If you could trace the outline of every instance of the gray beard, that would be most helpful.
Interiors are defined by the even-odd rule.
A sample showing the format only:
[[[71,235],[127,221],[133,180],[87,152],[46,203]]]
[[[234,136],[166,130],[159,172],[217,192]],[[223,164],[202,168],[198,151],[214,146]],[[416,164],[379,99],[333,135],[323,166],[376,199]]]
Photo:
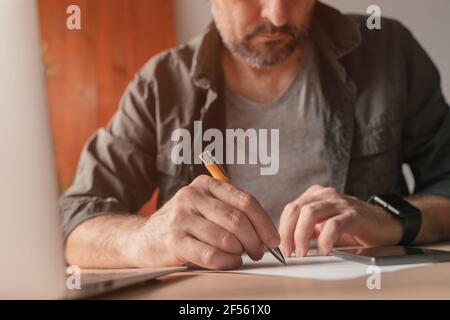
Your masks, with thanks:
[[[297,49],[305,44],[309,38],[310,34],[311,21],[309,18],[308,21],[298,30],[293,31],[293,28],[285,28],[284,32],[285,32],[292,36],[292,41],[288,42],[282,49],[276,51],[275,47],[278,42],[276,41],[266,43],[266,49],[272,53],[268,54],[264,54],[251,46],[251,36],[239,42],[233,42],[229,41],[222,32],[220,26],[216,24],[217,29],[224,44],[230,52],[241,58],[250,65],[257,68],[271,67],[279,64],[288,59]],[[284,28],[273,28],[261,26],[259,30],[255,29],[253,36],[263,32],[278,31]]]
[[[274,66],[279,64],[283,62],[289,58],[294,52],[306,42],[307,36],[303,36],[296,39],[289,43],[281,50],[277,52],[274,50],[272,54],[269,55],[260,53],[256,50],[252,49],[248,43],[231,43],[224,41],[225,46],[234,54],[240,57],[250,65],[257,68],[262,68]],[[270,47],[272,43],[267,43],[266,46]],[[275,42],[272,46],[275,46]]]
[[[216,22],[216,26],[223,43],[231,53],[241,58],[251,66],[258,68],[271,67],[280,64],[286,60],[300,47],[304,46],[310,36],[310,30],[312,23],[312,17],[314,16],[315,6],[314,6],[302,26],[295,30],[292,26],[276,27],[268,25],[261,25],[255,28],[251,34],[245,39],[239,42],[233,42],[229,41],[222,32],[220,25]],[[270,55],[265,54],[251,47],[251,37],[264,32],[276,32],[274,31],[283,32],[292,35],[292,41],[286,44],[285,47],[277,52],[275,48],[277,41],[266,43],[266,46],[270,48],[272,45],[272,51]]]

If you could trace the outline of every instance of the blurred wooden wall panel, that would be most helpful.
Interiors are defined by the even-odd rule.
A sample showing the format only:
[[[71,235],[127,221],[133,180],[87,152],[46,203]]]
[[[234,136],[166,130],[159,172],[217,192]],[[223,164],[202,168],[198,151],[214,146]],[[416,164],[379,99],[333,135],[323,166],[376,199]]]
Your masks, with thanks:
[[[60,186],[62,191],[68,187],[72,181],[82,148],[88,138],[100,127],[105,125],[117,109],[120,98],[125,88],[136,72],[151,56],[175,45],[175,33],[172,1],[164,0],[38,0],[40,15],[42,40],[46,66],[48,99]],[[68,16],[66,10],[71,5],[78,5],[81,9],[81,30],[69,30],[65,27]]]

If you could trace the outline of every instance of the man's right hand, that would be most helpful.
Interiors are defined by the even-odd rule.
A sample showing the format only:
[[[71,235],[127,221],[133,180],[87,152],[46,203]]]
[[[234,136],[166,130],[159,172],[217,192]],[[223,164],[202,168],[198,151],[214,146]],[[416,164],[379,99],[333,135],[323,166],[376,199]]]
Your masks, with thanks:
[[[199,176],[190,185],[180,189],[178,193],[147,221],[140,231],[139,240],[130,251],[134,253],[135,264],[140,267],[149,267],[157,265],[172,266],[178,266],[190,263],[209,269],[231,269],[240,267],[242,263],[241,255],[245,252],[254,260],[260,260],[264,254],[265,247],[276,248],[280,242],[280,237],[278,231],[265,211],[254,197],[235,188],[231,184],[214,179],[208,176]]]

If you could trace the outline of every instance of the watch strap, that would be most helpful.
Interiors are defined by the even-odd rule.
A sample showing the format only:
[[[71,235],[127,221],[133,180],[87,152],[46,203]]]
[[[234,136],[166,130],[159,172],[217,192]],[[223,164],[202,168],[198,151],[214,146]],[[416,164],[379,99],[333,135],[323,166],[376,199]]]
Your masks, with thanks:
[[[400,239],[399,245],[405,246],[409,245],[414,241],[417,236],[419,232],[421,227],[422,219],[420,210],[412,205],[401,197],[397,195],[389,194],[382,195],[377,195],[373,196],[369,199],[369,203],[376,205],[385,209],[385,211],[394,216],[399,220],[402,226],[403,231],[403,235],[401,241]]]

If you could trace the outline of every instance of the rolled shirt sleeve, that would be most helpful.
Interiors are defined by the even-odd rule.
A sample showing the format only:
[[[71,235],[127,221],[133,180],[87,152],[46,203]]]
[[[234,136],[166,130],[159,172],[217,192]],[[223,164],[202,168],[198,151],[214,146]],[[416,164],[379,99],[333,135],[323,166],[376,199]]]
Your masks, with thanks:
[[[119,109],[106,128],[100,129],[89,139],[82,152],[76,174],[72,185],[59,200],[62,217],[64,236],[65,240],[75,228],[86,220],[103,215],[118,213],[123,214],[134,214],[150,198],[157,185],[157,181],[155,165],[156,149],[155,101],[151,82],[143,78],[138,74],[128,87],[121,100]]]
[[[403,147],[404,159],[410,166],[415,179],[415,195],[435,195],[450,198],[450,109],[442,93],[440,76],[438,70],[424,50],[408,31],[407,37],[406,54],[408,61],[408,93],[409,99],[406,114],[406,119],[403,131]]]

